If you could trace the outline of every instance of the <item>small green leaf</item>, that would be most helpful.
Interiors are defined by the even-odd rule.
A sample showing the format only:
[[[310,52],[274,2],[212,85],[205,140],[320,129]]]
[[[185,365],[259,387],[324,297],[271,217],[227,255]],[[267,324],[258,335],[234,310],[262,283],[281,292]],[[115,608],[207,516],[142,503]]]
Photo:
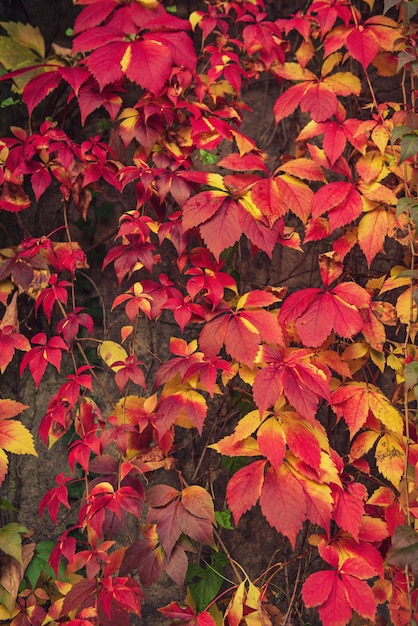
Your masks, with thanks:
[[[177,13],[178,10],[176,5],[166,6],[166,11],[169,13]]]
[[[6,499],[2,497],[0,497],[0,509],[12,511],[16,511],[16,508]]]
[[[12,97],[8,97],[0,103],[0,108],[6,108],[20,103],[20,101],[19,99],[15,99]]]
[[[401,144],[401,148],[400,161],[401,163],[408,158],[413,156],[418,153],[418,136],[413,133],[408,133],[402,137]]]
[[[199,152],[200,157],[203,163],[203,164],[207,165],[208,164],[212,164],[216,163],[217,159],[217,156],[212,152],[202,149],[200,149]]]
[[[231,530],[235,529],[231,519],[231,511],[228,509],[224,511],[215,511],[215,518],[218,525],[226,529]]]
[[[221,455],[221,461],[223,465],[227,471],[229,475],[232,475],[248,463],[248,457],[230,457]]]

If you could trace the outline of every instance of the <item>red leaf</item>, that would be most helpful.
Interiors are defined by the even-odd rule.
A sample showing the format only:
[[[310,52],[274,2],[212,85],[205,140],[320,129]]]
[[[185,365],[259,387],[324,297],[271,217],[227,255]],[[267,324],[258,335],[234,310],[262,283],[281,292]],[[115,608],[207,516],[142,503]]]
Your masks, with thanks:
[[[321,398],[329,399],[329,374],[322,369],[312,364],[304,351],[299,354],[262,347],[261,359],[266,361],[268,365],[262,368],[256,375],[253,386],[253,393],[254,399],[262,415],[268,407],[274,405],[277,399],[284,394],[288,400],[302,416],[309,420],[313,420]]]
[[[306,83],[301,83],[292,86],[284,91],[275,102],[273,109],[276,125],[283,119],[295,111],[298,106],[307,87]]]
[[[324,626],[346,626],[352,616],[352,609],[346,598],[344,584],[340,579],[337,572],[335,572],[330,594],[327,600],[322,604],[318,610],[321,619]]]
[[[305,224],[311,212],[311,204],[314,193],[310,187],[300,180],[287,174],[277,176],[277,184],[282,200],[291,211]]]
[[[278,187],[276,178],[267,178],[265,179],[261,179],[252,186],[251,191],[251,197],[254,203],[264,216],[268,218],[270,223],[272,224],[280,217],[285,216],[289,209],[283,200]]]
[[[170,558],[173,549],[182,532],[177,519],[177,507],[179,506],[179,502],[177,500],[159,509],[150,508],[147,515],[147,522],[156,522],[158,535],[159,540],[168,558]]]
[[[132,43],[128,46],[121,61],[124,72],[127,77],[157,96],[170,74],[172,65],[172,59],[170,50],[165,44],[158,40],[143,40]]]
[[[229,321],[229,317],[226,315],[219,315],[205,324],[202,329],[199,336],[199,344],[203,351],[209,358],[213,358],[217,356],[221,348],[224,343]]]
[[[305,495],[301,486],[295,477],[286,466],[286,464],[282,464],[278,472],[274,472],[273,468],[268,468],[265,477],[260,497],[260,503],[261,509],[269,524],[279,532],[287,536],[294,549],[296,537],[306,517],[306,502]]]
[[[214,215],[220,208],[224,201],[228,198],[228,194],[218,191],[205,191],[195,195],[186,202],[182,209],[183,218],[182,219],[183,228],[187,230],[193,227],[201,225]]]
[[[351,607],[360,615],[364,618],[374,621],[377,606],[375,598],[369,585],[364,581],[352,576],[344,576],[343,581],[346,599]]]
[[[192,485],[182,490],[181,495],[181,501],[184,507],[188,512],[197,517],[208,520],[212,523],[215,523],[214,509],[213,500],[207,491],[201,487],[196,485]]]
[[[352,32],[347,37],[346,42],[347,48],[351,55],[361,63],[365,71],[368,66],[374,59],[378,53],[380,48],[378,39],[372,31],[366,27],[361,26],[357,28],[353,28]]]
[[[111,83],[115,83],[123,76],[121,64],[126,48],[127,44],[121,41],[106,44],[93,51],[88,57],[86,63],[88,68],[96,80],[101,90]],[[111,57],[113,63],[108,63]]]
[[[68,613],[86,607],[94,606],[96,594],[97,586],[96,580],[91,580],[83,579],[74,585],[66,595],[64,599],[62,610],[63,614],[68,615]]]
[[[285,433],[280,423],[273,417],[264,421],[259,428],[257,432],[257,442],[261,452],[270,462],[275,470],[279,469],[283,461],[286,450],[286,438]]]
[[[245,320],[244,316],[235,315],[230,317],[225,337],[225,349],[231,357],[246,364],[250,367],[253,365],[259,348],[260,340],[259,334],[255,326]]]
[[[346,143],[346,137],[344,132],[341,128],[341,126],[334,122],[330,121],[326,123],[326,128],[324,133],[323,144],[324,151],[328,158],[331,166],[333,166],[343,153]]]
[[[318,290],[311,288],[299,291],[289,296],[282,306],[279,316],[282,323],[287,324],[294,322],[298,334],[304,345],[308,346],[317,347],[321,345],[333,330],[341,336],[350,338],[360,331],[363,325],[362,317],[357,307],[367,307],[370,303],[370,295],[361,287],[352,283],[341,283],[329,292]]]
[[[358,229],[358,241],[361,249],[366,257],[369,267],[378,253],[382,251],[385,238],[388,233],[388,214],[385,208],[379,209],[373,211],[369,211],[361,218]]]
[[[302,593],[303,601],[307,607],[314,607],[322,604],[329,598],[336,573],[334,570],[326,570],[321,572],[317,572],[309,576],[303,586]]]
[[[337,98],[333,90],[324,83],[319,82],[317,83],[311,83],[302,97],[300,103],[301,111],[310,113],[313,120],[317,122],[322,122],[329,119],[337,112],[338,104]]]
[[[184,534],[195,541],[208,545],[213,545],[213,531],[212,524],[209,520],[198,517],[191,514],[179,503],[176,509],[177,520],[179,527]]]
[[[346,182],[332,182],[320,188],[314,195],[312,201],[312,215],[314,219],[319,217],[327,212],[330,223],[331,230],[335,230],[340,227],[350,223],[356,219],[361,215],[363,208],[361,197],[359,193],[352,183]]]
[[[321,455],[321,448],[320,443],[310,423],[302,420],[297,413],[287,411],[280,414],[286,436],[286,440],[287,444],[297,458],[301,459],[315,470],[319,470]]]
[[[239,240],[242,234],[242,228],[240,222],[238,208],[236,204],[233,200],[227,200],[221,206],[214,216],[207,220],[199,228],[201,235],[210,250],[214,255],[218,261],[220,256],[223,251],[232,246]]]
[[[348,484],[347,490],[337,490],[334,495],[335,504],[333,514],[333,518],[342,529],[351,533],[354,539],[358,540],[359,532],[361,523],[364,513],[364,500],[367,499],[367,491],[363,484],[357,483]]]
[[[85,7],[77,17],[74,24],[74,34],[81,33],[98,25],[104,21],[112,12],[116,5],[115,0],[102,0],[98,3],[95,3],[89,6]]]
[[[268,169],[261,156],[249,153],[242,156],[236,153],[233,153],[228,155],[219,161],[217,166],[226,168],[237,171],[248,171],[261,170],[268,174]]]
[[[264,469],[267,461],[262,460],[253,462],[237,471],[232,477],[228,483],[226,495],[229,507],[233,514],[235,524],[237,524],[243,514],[255,505],[260,495],[264,479]]]
[[[27,83],[23,90],[23,100],[28,108],[29,116],[31,116],[34,109],[41,101],[55,89],[57,88],[61,81],[61,75],[56,71],[48,71],[36,76]]]

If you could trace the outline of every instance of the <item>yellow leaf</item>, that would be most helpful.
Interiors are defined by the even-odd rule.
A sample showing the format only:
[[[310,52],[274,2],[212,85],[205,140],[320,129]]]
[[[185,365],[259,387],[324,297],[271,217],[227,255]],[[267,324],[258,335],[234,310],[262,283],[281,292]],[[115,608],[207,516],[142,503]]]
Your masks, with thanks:
[[[371,182],[380,180],[388,175],[389,173],[382,156],[380,152],[376,150],[370,150],[366,155],[362,155],[358,160],[355,167],[358,173],[366,184]],[[386,186],[385,189],[389,189]]]
[[[383,156],[390,139],[390,131],[385,127],[381,125],[377,125],[373,130],[371,134],[371,138],[380,151]]]
[[[2,484],[7,474],[8,468],[8,458],[6,454],[3,449],[0,448],[0,485]]]
[[[258,609],[260,602],[261,597],[260,589],[255,586],[250,580],[248,583],[248,588],[247,595],[245,603],[248,608]]]
[[[395,488],[399,489],[400,481],[404,472],[405,466],[405,451],[404,447],[399,440],[389,433],[385,433],[379,440],[376,446],[376,450],[375,454],[377,466],[381,474],[395,486]]]
[[[408,324],[417,320],[417,306],[415,302],[412,298],[412,288],[410,287],[402,293],[398,298],[395,306],[396,310],[398,316],[400,321],[405,324]],[[401,280],[398,281],[401,283]]]
[[[133,326],[129,325],[125,326],[124,325],[121,329],[121,339],[123,343],[131,334],[133,330]]]
[[[401,415],[398,411],[382,393],[378,389],[373,387],[369,394],[369,406],[371,411],[378,420],[391,431],[401,436],[403,432],[403,420]]]
[[[301,66],[305,68],[306,66],[313,57],[315,53],[315,48],[310,38],[308,41],[303,40],[295,53],[295,56]]]
[[[240,198],[240,202],[249,213],[257,220],[262,220],[263,216],[262,212],[253,201],[251,197],[251,193],[249,191]]]
[[[45,57],[45,42],[39,28],[31,25],[18,22],[0,22],[1,25],[10,37],[17,41],[23,46],[36,52],[43,61]]]
[[[358,359],[362,358],[368,354],[369,348],[368,344],[364,342],[356,342],[347,347],[342,356],[343,360],[349,360]]]
[[[287,80],[296,81],[316,81],[316,76],[312,72],[303,68],[299,63],[291,62],[287,62],[275,68],[275,73]]]
[[[100,356],[105,363],[109,367],[116,372],[120,370],[122,366],[121,365],[113,366],[114,363],[121,361],[125,361],[128,355],[125,349],[119,344],[115,342],[111,341],[103,341],[100,345],[98,351]]]
[[[124,54],[120,62],[120,65],[123,72],[126,72],[130,65],[132,60],[132,46],[128,45]]]
[[[14,70],[33,65],[38,61],[37,55],[26,47],[21,45],[18,41],[6,36],[0,36],[0,63],[8,70]]]
[[[373,349],[371,349],[370,353],[370,357],[374,364],[378,367],[382,374],[384,372],[386,364],[385,357],[383,353]]]
[[[240,623],[243,616],[243,611],[245,588],[245,582],[242,582],[238,587],[226,610],[224,618],[226,624],[226,619],[228,616],[228,624],[238,625]]]
[[[207,184],[212,187],[225,191],[226,191],[226,188],[224,184],[224,180],[223,178],[220,174],[212,173],[208,173]]]
[[[157,8],[160,4],[159,0],[136,0],[136,2],[147,9],[153,9]]]
[[[0,423],[0,447],[10,452],[17,454],[30,454],[36,456],[38,456],[34,446],[33,438],[30,432],[22,423],[17,420],[2,420]]]
[[[324,77],[328,75],[336,66],[341,65],[342,59],[342,52],[335,52],[326,57],[322,65],[321,75]]]
[[[323,82],[337,95],[341,96],[360,95],[361,89],[361,82],[359,78],[350,72],[338,72],[325,78]]]
[[[204,13],[200,11],[194,11],[189,15],[189,19],[193,32],[196,28],[196,27],[200,22],[204,16]]]

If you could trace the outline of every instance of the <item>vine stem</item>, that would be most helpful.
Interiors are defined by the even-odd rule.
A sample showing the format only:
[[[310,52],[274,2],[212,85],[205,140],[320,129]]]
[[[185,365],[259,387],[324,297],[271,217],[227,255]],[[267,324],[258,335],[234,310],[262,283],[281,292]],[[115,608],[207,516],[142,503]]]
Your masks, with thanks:
[[[218,531],[214,527],[213,531],[216,538],[219,544],[227,557],[231,567],[237,580],[241,583],[245,580],[242,577],[241,573],[237,566],[237,562],[233,559],[228,549],[222,539]]]

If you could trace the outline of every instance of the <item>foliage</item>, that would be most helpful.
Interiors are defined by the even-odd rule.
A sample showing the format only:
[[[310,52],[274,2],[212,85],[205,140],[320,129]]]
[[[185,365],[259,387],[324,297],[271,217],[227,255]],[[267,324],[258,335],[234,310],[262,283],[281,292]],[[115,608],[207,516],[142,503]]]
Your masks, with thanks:
[[[68,466],[41,499],[40,510],[61,526],[56,541],[35,543],[29,530],[13,521],[1,527],[0,619],[12,624],[128,625],[132,615],[140,616],[147,588],[166,574],[182,589],[186,580],[189,587],[183,602],[171,602],[158,610],[172,623],[230,626],[279,623],[273,597],[285,569],[303,562],[282,612],[305,619],[316,609],[324,626],[390,621],[397,626],[418,621],[416,574],[418,499],[418,438],[416,424],[418,385],[416,266],[417,181],[418,153],[416,98],[416,2],[386,2],[383,15],[367,0],[361,10],[350,0],[315,0],[289,18],[272,16],[261,0],[213,0],[183,19],[158,0],[75,0],[81,8],[74,25],[71,53],[48,55],[39,29],[9,22],[0,41],[0,64],[28,109],[27,123],[0,139],[0,209],[17,233],[0,252],[0,371],[5,378],[20,358],[19,375],[39,388],[51,364],[62,382],[48,402],[38,435],[50,447],[68,435]],[[277,559],[253,581],[228,550],[225,538],[256,503],[271,527],[288,540],[291,559]],[[113,199],[118,227],[102,259],[97,290],[116,273],[112,302],[100,317],[86,300],[81,281],[91,281],[84,233],[93,233],[101,198]],[[248,86],[271,80],[279,89],[272,111],[279,133],[288,133],[291,154],[268,154],[242,128]],[[316,253],[310,283],[295,290],[295,283],[249,285],[241,259],[277,259],[278,248],[308,259],[308,250]],[[0,480],[5,481],[9,454],[36,454],[31,434],[16,416],[29,407],[12,398],[0,400]],[[225,495],[209,470],[198,481],[181,467],[175,442],[185,429],[195,429],[202,443],[201,467],[220,467],[220,454],[230,469]],[[60,222],[54,232],[32,232],[25,218],[50,192],[61,201]],[[176,329],[167,350],[147,351],[142,328],[160,328],[169,321]],[[400,87],[389,102],[380,97],[380,81]],[[71,525],[62,526],[62,508],[71,510]],[[219,428],[218,414],[230,430]]]

